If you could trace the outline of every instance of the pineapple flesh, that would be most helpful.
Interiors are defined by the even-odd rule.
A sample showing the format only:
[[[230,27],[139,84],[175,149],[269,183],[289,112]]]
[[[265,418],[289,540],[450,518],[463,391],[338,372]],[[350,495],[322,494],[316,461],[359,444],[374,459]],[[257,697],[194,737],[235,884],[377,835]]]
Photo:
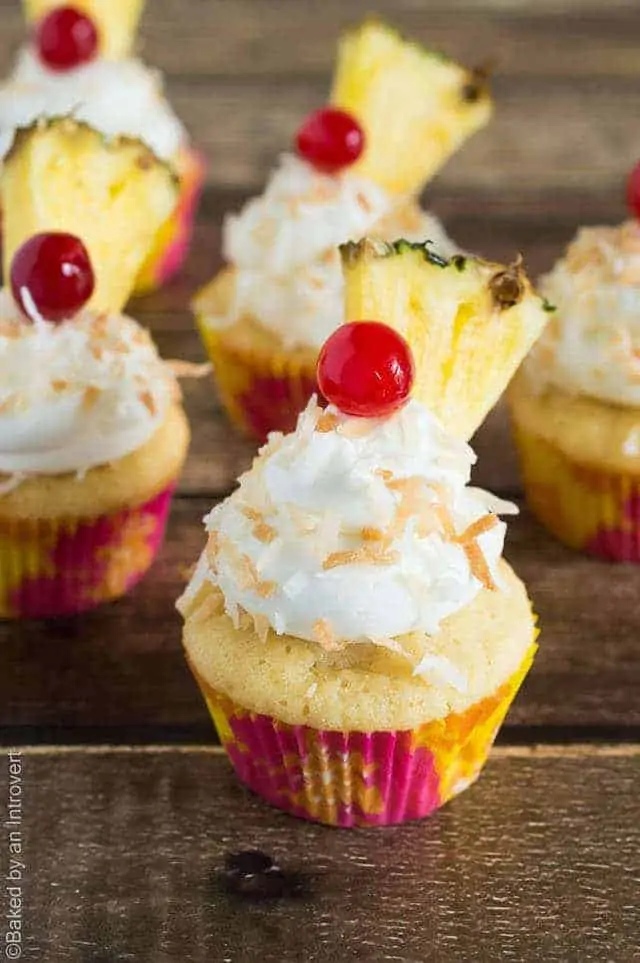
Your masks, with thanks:
[[[89,16],[99,30],[101,57],[114,60],[121,59],[132,53],[137,28],[144,6],[144,0],[73,0],[72,6]],[[26,19],[30,23],[35,23],[53,9],[61,6],[60,0],[23,0],[23,6]]]
[[[403,334],[412,347],[416,366],[415,396],[434,412],[451,434],[468,441],[502,394],[515,371],[547,322],[549,306],[533,290],[519,261],[508,267],[460,254],[449,259],[439,256],[429,244],[416,244],[401,240],[392,243],[368,239],[340,246],[346,287],[346,321],[377,320],[387,323]]]
[[[13,256],[22,243],[34,234],[47,231],[66,231],[81,238],[90,253],[96,281],[94,294],[88,305],[94,309],[117,312],[123,308],[133,289],[137,275],[158,233],[175,208],[178,195],[178,182],[170,167],[158,160],[142,142],[127,137],[109,141],[89,126],[67,117],[39,121],[19,131],[2,168],[0,192],[3,215],[3,245],[4,277],[8,277]]]
[[[376,182],[391,193],[406,195],[418,194],[426,182],[434,176],[452,154],[474,133],[486,125],[492,113],[492,103],[485,74],[480,70],[470,71],[443,56],[406,41],[392,29],[376,21],[368,21],[340,39],[331,99],[331,103],[353,115],[364,129],[366,140],[363,156],[350,170]]]

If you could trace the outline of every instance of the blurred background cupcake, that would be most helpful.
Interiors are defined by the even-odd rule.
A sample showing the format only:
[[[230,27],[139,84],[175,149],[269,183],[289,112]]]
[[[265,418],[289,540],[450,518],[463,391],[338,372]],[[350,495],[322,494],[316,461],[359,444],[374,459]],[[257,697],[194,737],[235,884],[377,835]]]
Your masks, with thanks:
[[[534,657],[535,622],[524,586],[501,556],[506,525],[497,516],[517,508],[467,484],[475,456],[464,440],[487,413],[547,319],[523,272],[471,259],[447,261],[424,245],[368,241],[344,247],[347,312],[366,292],[367,304],[392,325],[356,320],[336,328],[319,354],[318,384],[329,404],[325,411],[312,398],[290,435],[273,434],[234,493],[206,517],[207,543],[179,607],[185,619],[184,642],[187,657],[238,777],[268,802],[296,816],[340,826],[392,824],[427,815],[468,786],[479,775],[497,731]]]
[[[296,134],[296,151],[283,154],[262,196],[249,201],[240,214],[228,216],[224,225],[223,255],[228,265],[201,292],[194,304],[200,331],[212,362],[219,396],[237,427],[263,441],[270,430],[289,430],[316,387],[315,367],[320,346],[341,321],[344,289],[336,245],[372,233],[382,237],[432,241],[443,255],[457,250],[437,219],[419,208],[419,192],[466,139],[488,122],[492,108],[485,77],[405,40],[381,23],[369,21],[341,38],[329,106],[310,115]]]
[[[147,571],[161,543],[172,492],[186,455],[189,432],[173,367],[161,360],[147,331],[121,312],[156,232],[170,215],[177,199],[177,184],[171,170],[152,155],[144,143],[126,140],[107,143],[101,134],[71,120],[44,121],[18,134],[2,171],[2,202],[6,221],[5,250],[7,286],[0,292],[0,591],[0,616],[7,618],[51,616],[77,612],[125,593]]]
[[[546,331],[523,366],[510,391],[511,411],[527,497],[532,510],[551,532],[569,546],[611,560],[640,562],[640,224],[632,219],[618,226],[582,228],[549,274],[541,280],[541,289],[554,309]],[[640,166],[629,180],[629,198],[633,211],[640,216]]]
[[[142,140],[160,158],[171,163],[179,178],[180,188],[179,202],[169,218],[160,228],[136,279],[135,294],[143,293],[164,284],[182,265],[190,243],[197,204],[204,179],[204,162],[164,95],[162,76],[133,55],[136,31],[143,6],[142,0],[77,0],[71,6],[52,0],[23,0],[26,19],[31,27],[31,38],[19,53],[12,73],[0,89],[0,153],[4,154],[10,147],[16,129],[27,126],[40,117],[73,116],[88,123],[107,137],[128,136]]]

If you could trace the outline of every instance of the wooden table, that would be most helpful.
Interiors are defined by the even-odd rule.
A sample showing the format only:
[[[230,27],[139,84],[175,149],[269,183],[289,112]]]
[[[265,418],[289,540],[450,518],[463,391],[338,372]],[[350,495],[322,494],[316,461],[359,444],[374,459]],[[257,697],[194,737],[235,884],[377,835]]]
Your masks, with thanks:
[[[254,448],[229,430],[207,381],[187,384],[186,403],[193,427],[193,447],[176,499],[165,550],[149,576],[130,597],[81,618],[1,627],[0,730],[6,747],[21,747],[25,891],[23,957],[32,960],[110,963],[332,961],[616,963],[638,960],[640,717],[640,570],[593,562],[565,550],[543,532],[525,510],[512,524],[507,555],[528,583],[542,623],[541,650],[480,783],[429,821],[393,830],[341,832],[306,824],[272,811],[237,785],[215,741],[203,705],[183,662],[174,598],[201,544],[200,518],[250,463]],[[380,0],[376,7],[413,33],[465,60],[498,59],[496,120],[451,162],[429,190],[428,201],[460,243],[501,258],[522,249],[533,274],[548,267],[579,223],[623,217],[622,181],[628,168],[640,156],[638,0],[429,0]],[[220,216],[263,182],[266,171],[308,109],[324,100],[336,30],[369,10],[371,0],[217,0],[151,0],[144,25],[145,57],[166,68],[172,97],[212,164],[191,261],[180,280],[132,309],[153,331],[164,355],[199,360],[203,355],[186,308],[189,294],[219,266]],[[251,903],[228,894],[219,877],[226,852],[255,847],[272,854],[302,882],[301,891],[272,902]],[[477,437],[477,482],[520,501],[520,487],[503,410],[498,408]],[[0,0],[0,61],[5,67],[22,34],[17,2]],[[2,766],[1,799],[8,793],[8,766]]]

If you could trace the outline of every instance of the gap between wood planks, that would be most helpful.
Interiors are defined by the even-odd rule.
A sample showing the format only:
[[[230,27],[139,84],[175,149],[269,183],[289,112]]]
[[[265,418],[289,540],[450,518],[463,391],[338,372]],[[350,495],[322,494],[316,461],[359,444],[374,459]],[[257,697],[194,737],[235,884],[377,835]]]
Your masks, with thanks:
[[[629,757],[634,758],[640,756],[640,742],[629,744],[601,744],[591,743],[583,745],[569,744],[549,745],[543,744],[527,746],[494,746],[491,755],[496,758],[579,758],[596,756],[601,757]],[[80,753],[90,755],[145,754],[207,754],[220,758],[225,757],[225,750],[220,746],[205,746],[196,744],[174,745],[151,744],[138,746],[120,745],[77,745],[25,746],[18,748],[21,755],[56,755]]]

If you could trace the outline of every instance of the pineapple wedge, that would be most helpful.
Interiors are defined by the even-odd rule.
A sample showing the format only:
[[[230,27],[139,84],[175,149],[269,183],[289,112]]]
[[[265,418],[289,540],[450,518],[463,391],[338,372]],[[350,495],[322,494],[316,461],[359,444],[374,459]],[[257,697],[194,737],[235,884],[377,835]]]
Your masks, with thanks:
[[[447,259],[439,256],[429,244],[416,244],[401,240],[392,243],[368,239],[340,246],[346,289],[346,321],[381,320],[401,332],[412,346],[416,368],[414,395],[433,411],[452,434],[468,441],[500,397],[524,356],[541,333],[548,318],[549,305],[533,291],[519,260],[509,267],[459,255]]]
[[[89,306],[98,310],[120,311],[134,288],[137,275],[159,231],[176,206],[178,195],[178,181],[170,167],[158,160],[142,142],[125,138],[109,141],[87,125],[68,118],[53,118],[40,121],[18,132],[2,169],[0,192],[3,221],[4,275],[6,279],[15,251],[31,235],[45,231],[65,231],[80,237],[89,249],[97,283]]]
[[[486,75],[481,71],[469,71],[452,61],[405,40],[391,28],[376,21],[368,21],[340,39],[331,99],[333,105],[352,114],[363,127],[366,138],[364,154],[351,170],[376,182],[393,194],[418,194],[424,185],[468,138],[487,123],[492,113],[492,102],[489,94]]]
[[[127,57],[133,48],[136,31],[144,6],[144,0],[73,0],[73,6],[90,17],[98,28],[100,40],[100,53],[103,58],[115,60]],[[60,0],[23,0],[23,6],[26,19],[30,23],[35,23],[52,10],[61,5]]]

